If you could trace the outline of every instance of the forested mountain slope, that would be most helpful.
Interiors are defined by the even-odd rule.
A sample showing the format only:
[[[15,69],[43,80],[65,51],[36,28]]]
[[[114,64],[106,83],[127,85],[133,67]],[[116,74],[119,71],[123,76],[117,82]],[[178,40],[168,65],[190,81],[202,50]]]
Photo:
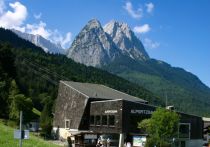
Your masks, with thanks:
[[[0,31],[0,68],[1,72],[0,77],[0,81],[7,84],[0,86],[5,89],[4,93],[1,89],[1,101],[5,109],[1,106],[1,111],[6,110],[6,106],[8,105],[6,97],[8,96],[9,92],[9,88],[11,85],[12,78],[13,80],[14,78],[21,92],[25,94],[26,96],[31,98],[34,107],[41,111],[46,110],[45,106],[48,107],[52,106],[53,102],[57,95],[58,85],[58,80],[69,80],[83,82],[98,83],[106,85],[113,88],[130,94],[141,98],[147,100],[152,103],[158,105],[162,104],[159,98],[155,96],[150,92],[142,87],[139,86],[110,73],[93,67],[88,67],[84,65],[76,63],[72,60],[63,55],[57,54],[52,54],[46,53],[40,48],[27,41],[20,38],[12,32],[1,28]]]

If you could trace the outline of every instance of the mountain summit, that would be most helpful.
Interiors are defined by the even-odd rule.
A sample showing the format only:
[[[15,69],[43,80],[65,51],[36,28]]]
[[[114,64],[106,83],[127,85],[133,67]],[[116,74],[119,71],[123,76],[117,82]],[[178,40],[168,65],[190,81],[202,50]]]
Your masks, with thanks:
[[[144,48],[143,44],[141,42],[135,35],[128,25],[125,23],[123,23],[115,21],[112,21],[108,23],[104,26],[104,31],[111,36],[112,39],[117,46],[122,52],[124,54],[136,60],[145,60],[149,59],[149,57],[147,53]]]
[[[76,38],[67,53],[67,56],[71,58],[75,61],[90,66],[102,67],[104,65],[111,63],[117,59],[121,58],[122,59],[126,57],[131,59],[134,60],[146,61],[149,57],[144,48],[141,42],[135,35],[132,31],[127,24],[114,21],[112,21],[104,26],[104,28],[103,29],[99,21],[95,19],[89,21]]]
[[[67,56],[71,58],[75,61],[90,66],[97,66],[99,67],[107,64],[114,60],[116,56],[119,56],[120,52],[119,53],[118,49],[108,34],[104,32],[104,31],[99,21],[95,19],[91,20],[87,23],[87,24],[78,35],[77,35],[70,48],[67,52]]]

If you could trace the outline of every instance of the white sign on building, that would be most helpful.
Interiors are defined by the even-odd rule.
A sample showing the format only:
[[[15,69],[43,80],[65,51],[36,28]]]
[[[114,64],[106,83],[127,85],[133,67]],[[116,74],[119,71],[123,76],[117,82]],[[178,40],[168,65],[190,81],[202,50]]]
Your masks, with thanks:
[[[131,113],[134,114],[143,114],[150,115],[155,111],[147,110],[133,110],[132,108]]]

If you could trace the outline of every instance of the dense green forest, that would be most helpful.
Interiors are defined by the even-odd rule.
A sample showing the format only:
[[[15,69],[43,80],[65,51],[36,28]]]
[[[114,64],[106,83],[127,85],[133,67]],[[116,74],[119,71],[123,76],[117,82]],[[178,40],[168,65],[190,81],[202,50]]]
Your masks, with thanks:
[[[10,31],[0,28],[0,102],[0,117],[4,118],[17,119],[17,114],[18,110],[23,109],[28,113],[34,114],[31,111],[32,108],[35,108],[42,112],[41,117],[42,126],[46,128],[51,124],[52,120],[52,113],[54,106],[54,101],[57,97],[57,93],[59,80],[67,80],[83,82],[97,83],[106,85],[113,88],[127,93],[149,101],[151,103],[157,105],[163,105],[159,97],[157,97],[147,90],[122,78],[121,78],[102,70],[76,63],[70,59],[63,55],[46,53],[40,48],[27,41],[20,38],[16,35]],[[14,105],[17,106],[16,110],[10,110]],[[30,120],[31,118],[27,118]]]
[[[210,116],[210,88],[201,82],[198,77],[189,72],[188,72],[181,68],[173,67],[165,62],[154,59],[150,59],[146,61],[138,61],[132,60],[128,58],[127,59],[123,58],[124,59],[118,59],[114,62],[102,68],[112,73],[124,78],[145,88],[149,90],[159,97],[164,101],[165,101],[167,97],[167,105],[174,105],[176,110],[198,115],[205,116]]]

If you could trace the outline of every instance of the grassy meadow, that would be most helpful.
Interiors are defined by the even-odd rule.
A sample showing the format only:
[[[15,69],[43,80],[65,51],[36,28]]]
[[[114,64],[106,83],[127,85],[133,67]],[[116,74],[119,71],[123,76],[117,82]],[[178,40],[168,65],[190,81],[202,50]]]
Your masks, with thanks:
[[[0,122],[0,147],[19,147],[19,141],[18,139],[14,139],[14,138],[13,134],[15,129],[11,127],[4,125],[4,123],[2,122]],[[31,133],[30,134],[30,139],[28,140],[23,140],[23,145],[21,146],[26,147],[58,147],[60,146],[50,143],[52,142],[46,141],[40,138],[35,136]]]

